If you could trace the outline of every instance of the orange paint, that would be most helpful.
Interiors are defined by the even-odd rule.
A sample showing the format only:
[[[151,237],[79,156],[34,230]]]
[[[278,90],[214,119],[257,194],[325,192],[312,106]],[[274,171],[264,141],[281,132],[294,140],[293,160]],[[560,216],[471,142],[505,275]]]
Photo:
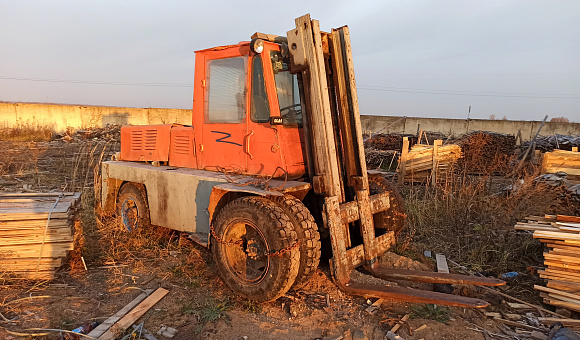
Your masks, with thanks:
[[[294,126],[272,125],[268,122],[254,122],[249,115],[252,102],[252,76],[255,54],[249,50],[249,42],[241,42],[240,44],[218,47],[196,51],[192,123],[194,127],[176,125],[138,126],[123,127],[122,132],[121,158],[125,160],[140,161],[168,161],[170,166],[193,168],[217,171],[221,169],[237,170],[245,174],[284,177],[284,170],[294,179],[305,174],[302,127]],[[270,116],[280,116],[280,110],[270,52],[280,50],[276,43],[264,42],[264,51],[260,54],[262,58],[263,78],[269,108]],[[157,137],[154,150],[140,151],[131,149],[131,135],[143,134],[147,131],[156,131]],[[214,71],[214,79],[210,73]]]

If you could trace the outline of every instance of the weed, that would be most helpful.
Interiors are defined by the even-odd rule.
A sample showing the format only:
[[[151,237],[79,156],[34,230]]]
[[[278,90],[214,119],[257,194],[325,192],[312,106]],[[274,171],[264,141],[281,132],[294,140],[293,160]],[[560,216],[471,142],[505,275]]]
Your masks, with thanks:
[[[226,313],[232,306],[228,298],[218,301],[213,298],[209,298],[206,300],[201,302],[197,301],[193,301],[181,307],[184,314],[193,314],[198,316],[199,320],[199,324],[195,333],[199,333],[208,322],[216,322],[223,319],[229,326],[230,322],[230,317]]]
[[[517,221],[531,215],[542,215],[548,213],[566,213],[566,205],[559,190],[533,180],[539,171],[537,168],[535,173],[524,174],[518,179],[510,180],[489,175],[471,176],[466,174],[457,176],[433,188],[421,186],[412,186],[405,194],[410,226],[407,233],[413,235],[413,243],[409,245],[422,254],[422,250],[432,250],[470,267],[476,271],[487,271],[497,276],[502,273],[510,271],[518,271],[525,272],[527,267],[538,265],[542,260],[542,245],[527,234],[515,231],[513,227]],[[407,249],[398,249],[403,252]]]
[[[244,304],[245,304],[245,311],[249,313],[256,314],[258,314],[262,312],[263,308],[262,304],[256,302],[251,300],[247,300]]]
[[[449,308],[432,304],[422,304],[420,305],[415,305],[411,306],[411,310],[410,317],[413,318],[418,318],[434,320],[446,324],[450,317],[450,312],[451,312]]]

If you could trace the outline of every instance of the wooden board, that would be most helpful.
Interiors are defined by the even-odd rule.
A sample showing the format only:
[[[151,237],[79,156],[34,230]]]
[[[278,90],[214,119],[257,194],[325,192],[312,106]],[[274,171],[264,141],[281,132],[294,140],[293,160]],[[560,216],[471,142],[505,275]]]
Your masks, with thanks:
[[[449,273],[449,270],[446,258],[443,254],[436,254],[436,258],[437,270],[439,273]]]
[[[116,339],[117,335],[121,333],[129,327],[136,321],[168,293],[169,291],[163,288],[159,288],[150,295],[143,301],[123,317],[101,336],[97,340],[112,340]]]
[[[0,258],[25,258],[34,257],[38,258],[39,256],[46,257],[62,257],[66,256],[68,250],[74,249],[74,245],[70,242],[64,242],[60,243],[49,243],[45,244],[42,250],[42,254],[40,254],[40,244],[26,245],[22,245],[0,246]]]
[[[136,297],[136,298],[126,305],[114,315],[110,317],[103,322],[90,332],[87,335],[94,338],[97,338],[104,334],[107,330],[131,310],[151,294],[153,291],[152,289],[148,289],[143,293]]]

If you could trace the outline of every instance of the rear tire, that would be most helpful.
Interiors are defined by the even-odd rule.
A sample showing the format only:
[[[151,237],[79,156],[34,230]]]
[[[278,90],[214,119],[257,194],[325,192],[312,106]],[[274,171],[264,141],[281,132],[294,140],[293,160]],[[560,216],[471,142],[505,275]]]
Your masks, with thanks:
[[[129,182],[121,187],[118,194],[116,204],[117,215],[122,225],[130,232],[134,231],[138,228],[142,228],[150,225],[150,216],[145,189],[142,184]]]
[[[395,186],[384,178],[379,176],[375,177],[368,177],[370,195],[375,195],[380,193],[389,192],[390,204],[389,209],[373,216],[374,225],[376,228],[385,229],[388,231],[394,231],[396,235],[401,231],[405,224],[406,212],[403,198],[402,197]]]
[[[299,247],[300,253],[300,264],[297,277],[292,287],[293,291],[299,289],[306,285],[318,267],[320,261],[321,249],[320,235],[318,231],[318,227],[313,217],[307,207],[299,200],[292,196],[287,195],[285,196],[275,196],[270,199],[278,203],[293,223],[300,243]]]
[[[298,273],[300,261],[300,255],[298,247],[292,247],[298,240],[296,232],[290,219],[278,205],[271,201],[264,198],[251,196],[239,198],[229,203],[221,209],[213,223],[213,231],[210,243],[214,259],[221,278],[232,291],[249,299],[259,302],[272,301],[285,294],[291,287]],[[283,249],[290,249],[277,256],[270,255]]]

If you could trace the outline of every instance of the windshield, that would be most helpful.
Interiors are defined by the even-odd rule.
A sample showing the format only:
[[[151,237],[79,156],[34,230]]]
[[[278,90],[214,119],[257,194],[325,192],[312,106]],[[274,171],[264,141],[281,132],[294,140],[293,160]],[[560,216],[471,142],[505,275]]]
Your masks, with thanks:
[[[272,63],[277,92],[278,101],[280,109],[280,115],[282,116],[284,125],[295,125],[302,126],[302,115],[299,90],[297,76],[290,73],[289,70],[289,65],[283,61],[280,52],[272,51],[271,56]]]

